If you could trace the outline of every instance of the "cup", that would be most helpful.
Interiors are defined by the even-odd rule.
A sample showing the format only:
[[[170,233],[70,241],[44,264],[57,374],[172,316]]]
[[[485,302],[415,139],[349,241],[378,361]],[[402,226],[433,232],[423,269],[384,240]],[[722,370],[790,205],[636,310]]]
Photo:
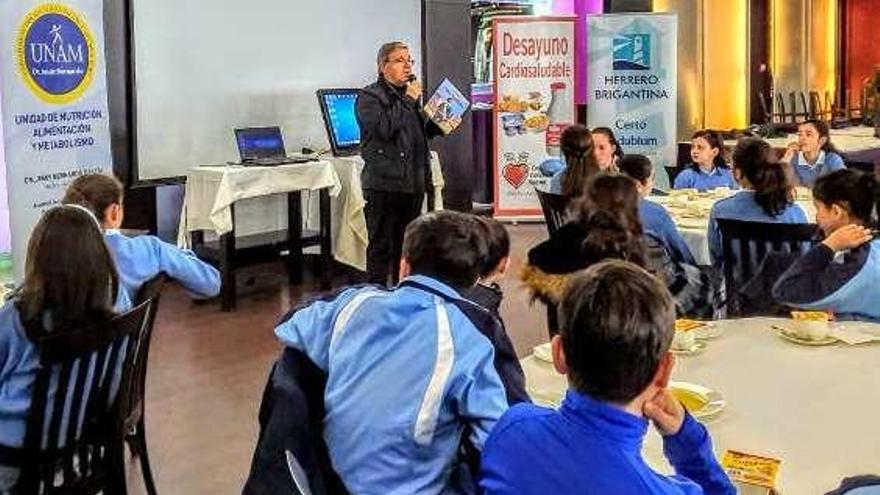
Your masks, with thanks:
[[[694,331],[689,329],[690,330],[676,330],[673,337],[672,348],[679,351],[689,351],[693,350],[696,344],[696,336]]]
[[[823,339],[828,336],[831,330],[828,321],[806,320],[796,320],[795,325],[795,330],[798,336],[806,340],[818,341]]]

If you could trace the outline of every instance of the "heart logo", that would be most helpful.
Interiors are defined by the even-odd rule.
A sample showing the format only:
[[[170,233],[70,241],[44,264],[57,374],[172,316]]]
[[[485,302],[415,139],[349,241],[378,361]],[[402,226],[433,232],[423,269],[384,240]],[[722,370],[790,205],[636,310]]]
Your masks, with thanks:
[[[508,163],[503,167],[502,174],[507,182],[516,189],[520,188],[526,181],[528,177],[529,167],[528,163]]]

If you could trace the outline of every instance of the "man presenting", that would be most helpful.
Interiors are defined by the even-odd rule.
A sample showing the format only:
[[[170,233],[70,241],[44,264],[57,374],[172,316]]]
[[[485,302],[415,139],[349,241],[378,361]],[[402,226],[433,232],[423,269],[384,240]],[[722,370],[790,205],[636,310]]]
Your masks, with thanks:
[[[404,232],[407,224],[420,214],[425,192],[432,188],[432,183],[427,140],[443,132],[423,115],[420,102],[422,87],[413,74],[413,62],[407,45],[399,41],[382,44],[377,55],[378,80],[361,90],[357,98],[356,113],[361,132],[361,154],[365,164],[362,176],[362,186],[366,203],[365,214],[369,239],[367,250],[367,270],[370,283],[387,284],[389,274],[396,282]]]

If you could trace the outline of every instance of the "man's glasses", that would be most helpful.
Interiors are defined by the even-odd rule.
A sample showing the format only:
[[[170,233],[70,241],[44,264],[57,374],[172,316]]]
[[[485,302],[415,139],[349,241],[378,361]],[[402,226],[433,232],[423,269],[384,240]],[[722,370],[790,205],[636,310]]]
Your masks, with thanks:
[[[411,58],[399,58],[397,59],[389,60],[388,63],[399,64],[411,65],[411,66],[415,64],[415,61]]]

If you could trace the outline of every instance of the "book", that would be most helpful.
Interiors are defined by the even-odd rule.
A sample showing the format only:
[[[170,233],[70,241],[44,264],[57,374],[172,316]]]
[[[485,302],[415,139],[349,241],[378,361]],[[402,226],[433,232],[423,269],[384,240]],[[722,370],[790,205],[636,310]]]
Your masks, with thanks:
[[[469,107],[470,103],[452,83],[448,79],[444,79],[424,107],[425,114],[447,135],[457,128],[461,123],[462,117]]]

